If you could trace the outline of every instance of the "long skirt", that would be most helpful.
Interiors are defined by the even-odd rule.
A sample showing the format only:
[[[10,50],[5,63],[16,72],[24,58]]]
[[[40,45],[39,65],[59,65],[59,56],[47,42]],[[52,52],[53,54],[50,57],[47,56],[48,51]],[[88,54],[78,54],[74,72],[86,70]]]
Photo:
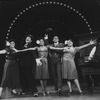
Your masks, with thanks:
[[[19,76],[19,70],[18,61],[16,60],[6,60],[5,64],[4,65],[3,77],[2,78],[1,87],[6,88],[4,87],[13,88],[11,89],[19,88],[20,87]]]
[[[68,60],[63,59],[62,66],[62,78],[67,79],[78,79],[78,75],[77,71],[74,60],[72,59],[66,59]]]
[[[41,66],[36,66],[36,79],[49,79],[49,74],[48,67],[48,63],[47,58],[44,58],[41,60],[42,64]]]

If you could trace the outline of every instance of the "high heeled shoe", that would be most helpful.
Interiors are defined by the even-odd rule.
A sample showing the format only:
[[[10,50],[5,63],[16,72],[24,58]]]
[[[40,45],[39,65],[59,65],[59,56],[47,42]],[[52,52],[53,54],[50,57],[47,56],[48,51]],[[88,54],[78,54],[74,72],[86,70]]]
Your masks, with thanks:
[[[16,93],[12,91],[11,90],[11,94],[14,95],[18,95],[17,91]]]
[[[79,92],[81,96],[84,95],[83,92]]]
[[[73,91],[70,91],[69,90],[68,95],[71,95]]]
[[[47,92],[45,92],[44,91],[43,96],[47,96]]]

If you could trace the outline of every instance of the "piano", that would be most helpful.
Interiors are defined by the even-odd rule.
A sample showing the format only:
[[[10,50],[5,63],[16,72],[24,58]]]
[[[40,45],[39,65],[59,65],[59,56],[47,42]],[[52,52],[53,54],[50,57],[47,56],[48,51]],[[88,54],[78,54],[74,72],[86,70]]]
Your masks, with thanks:
[[[94,77],[95,77],[99,80],[100,80],[99,76],[100,78],[100,56],[96,56],[96,57],[90,60],[87,60],[85,59],[83,64],[79,65],[81,68],[83,79],[85,79],[85,83],[86,81],[88,85],[88,89],[92,90],[94,88],[95,84]]]

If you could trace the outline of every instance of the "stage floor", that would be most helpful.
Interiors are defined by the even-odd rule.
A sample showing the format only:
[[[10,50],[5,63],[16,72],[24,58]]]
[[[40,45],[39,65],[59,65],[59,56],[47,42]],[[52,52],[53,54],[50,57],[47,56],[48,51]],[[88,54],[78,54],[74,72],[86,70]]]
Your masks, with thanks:
[[[41,96],[37,97],[27,96],[21,97],[17,97],[6,99],[0,99],[3,100],[100,100],[100,94],[90,94],[92,95],[88,94],[86,94],[82,96],[76,95],[72,95],[68,97],[66,96],[59,96],[49,95],[45,97]]]
[[[69,97],[68,93],[67,95],[68,89],[67,85],[62,87],[63,92],[61,96],[58,96],[56,92],[55,94],[54,87],[55,86],[49,86],[47,87],[47,91],[49,91],[49,94],[47,96],[43,96],[42,94],[42,90],[40,86],[38,87],[39,95],[38,97],[32,97],[34,96],[27,94],[29,95],[25,95],[15,96],[13,98],[9,98],[1,99],[0,100],[100,100],[100,86],[93,88],[93,92],[91,92],[84,88],[83,93],[85,94],[81,96],[78,91],[76,87],[76,86],[73,85],[73,92]]]

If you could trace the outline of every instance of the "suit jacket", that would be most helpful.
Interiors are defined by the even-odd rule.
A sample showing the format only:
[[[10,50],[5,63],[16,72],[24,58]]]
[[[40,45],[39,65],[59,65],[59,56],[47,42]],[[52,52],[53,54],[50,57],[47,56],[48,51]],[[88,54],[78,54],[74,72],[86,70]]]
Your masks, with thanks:
[[[62,54],[63,56],[63,51],[61,50],[52,50],[51,48],[50,53],[51,60],[55,61],[60,60],[61,60]],[[59,43],[58,45],[54,46],[54,44],[52,44],[53,47],[57,47],[61,48],[64,47],[63,43]]]
[[[36,52],[34,50],[30,51],[31,50],[23,52],[20,58],[20,66],[23,67],[31,67],[35,66],[36,62],[35,60],[37,57]],[[34,46],[30,43],[31,44],[25,45],[24,44],[24,48],[30,48]]]

